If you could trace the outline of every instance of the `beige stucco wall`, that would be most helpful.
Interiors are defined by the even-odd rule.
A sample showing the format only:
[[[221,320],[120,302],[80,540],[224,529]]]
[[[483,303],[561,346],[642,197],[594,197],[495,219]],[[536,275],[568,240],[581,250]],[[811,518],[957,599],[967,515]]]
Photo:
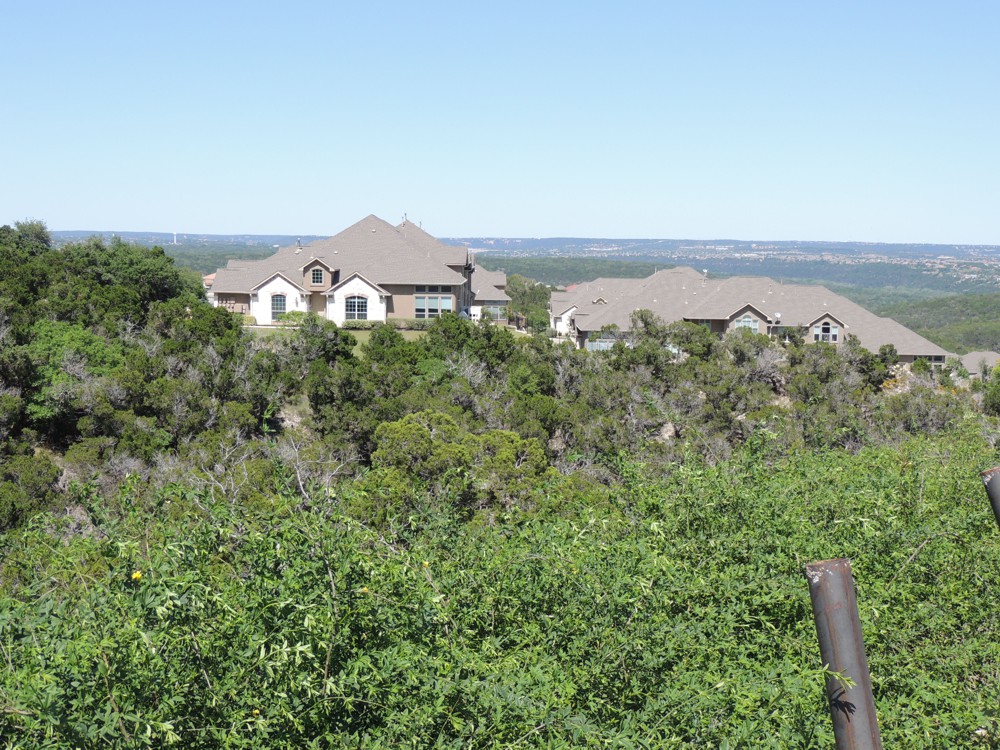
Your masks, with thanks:
[[[215,306],[224,308],[233,312],[244,314],[250,313],[250,294],[224,293],[220,293],[214,296],[212,301]]]
[[[324,263],[320,262],[318,259],[312,261],[303,267],[302,285],[307,291],[314,292],[322,292],[327,290],[335,282],[333,275]],[[323,281],[319,284],[312,284],[312,269],[319,268],[323,273]]]
[[[383,288],[391,295],[387,312],[389,317],[396,318],[415,318],[414,285],[384,285]]]
[[[768,334],[767,321],[752,308],[747,307],[738,312],[730,318],[726,326],[726,330],[733,330],[740,326],[736,324],[748,315],[757,322],[758,328],[757,333],[764,334]]]
[[[416,315],[415,310],[415,285],[395,285],[387,284],[382,286],[391,296],[388,301],[387,316],[393,318],[414,319]],[[460,308],[455,293],[456,287],[452,286],[452,312],[458,312]],[[450,296],[448,295],[438,295],[434,293],[429,294],[436,296]]]

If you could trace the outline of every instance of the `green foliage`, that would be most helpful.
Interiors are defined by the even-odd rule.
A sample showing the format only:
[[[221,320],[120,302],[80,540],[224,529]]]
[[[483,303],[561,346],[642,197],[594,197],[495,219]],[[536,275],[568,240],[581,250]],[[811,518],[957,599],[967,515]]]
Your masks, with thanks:
[[[425,487],[433,487],[443,493],[451,493],[459,505],[477,509],[525,507],[558,476],[549,468],[543,447],[537,440],[521,438],[511,431],[491,430],[478,435],[465,432],[446,414],[424,411],[408,415],[401,420],[380,424],[375,434],[377,447],[372,456],[373,467],[394,469]]]
[[[253,510],[170,488],[157,515],[142,517],[134,511],[134,485],[118,495],[119,513],[93,505],[90,518],[35,523],[8,538],[1,573],[0,638],[5,654],[0,735],[17,745],[36,747],[507,747],[518,745],[829,748],[833,740],[803,563],[842,555],[852,558],[881,731],[887,746],[975,748],[999,731],[994,703],[1000,653],[996,619],[984,604],[1000,581],[1000,549],[975,469],[996,459],[974,429],[936,441],[919,438],[894,449],[796,455],[764,466],[755,447],[716,467],[689,460],[658,481],[643,478],[643,466],[620,465],[628,480],[615,507],[595,505],[567,516],[506,514],[473,526],[407,488],[395,469],[379,469],[343,487],[344,503],[360,510],[360,495],[395,485],[393,493],[367,503],[406,504],[408,521],[371,530],[330,504],[305,509],[292,496],[275,496],[267,509]],[[445,420],[425,416],[424,425],[458,436]]]
[[[536,258],[504,255],[499,253],[485,253],[478,256],[477,263],[490,270],[505,270],[508,275],[508,284],[514,276],[534,280],[547,285],[567,285],[604,277],[645,278],[658,270],[670,267],[670,265],[661,263],[576,257],[569,263],[566,258]],[[508,293],[513,297],[508,286]]]
[[[971,294],[951,295],[890,306],[884,310],[884,314],[911,328],[949,351],[962,352],[1000,350],[1000,293]]]
[[[67,431],[73,429],[64,422],[82,410],[81,399],[86,397],[86,385],[88,380],[108,376],[122,361],[122,350],[80,325],[42,319],[31,328],[31,341],[23,350],[34,366],[35,377],[32,384],[35,394],[28,403],[26,410],[28,417],[42,429]]]
[[[354,335],[310,314],[270,337],[248,335],[237,316],[207,305],[159,253],[99,239],[53,250],[42,224],[0,228],[0,530],[0,653],[0,737],[10,747],[741,747],[820,748],[832,743],[802,564],[815,558],[853,558],[886,744],[903,747],[980,746],[1000,743],[996,706],[1000,634],[985,602],[1000,580],[1000,548],[979,496],[977,471],[996,462],[1000,390],[994,377],[972,395],[954,361],[932,374],[927,363],[899,369],[893,348],[868,353],[850,336],[838,346],[769,339],[740,329],[720,338],[695,324],[668,324],[640,310],[610,351],[592,353],[449,315],[427,322],[420,337],[380,324]],[[515,279],[515,291],[531,304],[545,290]]]
[[[14,527],[31,514],[52,504],[56,496],[56,484],[60,475],[60,470],[50,458],[43,453],[33,455],[15,455],[0,457],[0,531]]]
[[[514,273],[507,276],[506,292],[511,299],[510,307],[513,313],[524,316],[529,330],[538,333],[545,331],[549,324],[548,306],[551,294],[549,287],[530,278]]]
[[[982,408],[985,413],[992,416],[1000,416],[1000,379],[992,376],[986,384],[983,395]]]

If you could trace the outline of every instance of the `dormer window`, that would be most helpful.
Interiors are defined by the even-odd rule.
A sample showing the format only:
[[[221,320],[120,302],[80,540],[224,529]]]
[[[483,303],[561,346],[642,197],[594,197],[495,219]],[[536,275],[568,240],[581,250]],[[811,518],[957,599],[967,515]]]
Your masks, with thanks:
[[[314,268],[311,272],[311,283],[314,285],[322,285],[324,281],[324,277],[323,270],[319,268]]]
[[[751,330],[754,333],[759,333],[759,321],[747,313],[743,317],[735,321],[734,326],[736,328],[743,328]]]
[[[814,341],[820,342],[837,343],[839,338],[839,326],[833,325],[827,320],[821,325],[814,327]]]

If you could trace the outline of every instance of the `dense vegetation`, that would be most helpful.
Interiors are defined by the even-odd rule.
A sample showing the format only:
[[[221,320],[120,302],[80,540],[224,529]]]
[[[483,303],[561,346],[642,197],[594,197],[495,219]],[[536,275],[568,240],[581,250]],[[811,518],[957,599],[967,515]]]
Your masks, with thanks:
[[[642,278],[649,276],[657,270],[673,267],[674,263],[645,261],[616,260],[600,258],[576,257],[528,257],[490,252],[477,254],[477,263],[488,270],[502,270],[511,275],[516,274],[552,286],[564,286],[603,277]]]
[[[948,350],[963,353],[974,351],[1000,351],[1000,294],[981,294],[977,295],[953,295],[907,304],[899,304],[886,307],[882,313],[910,327]]]
[[[538,333],[546,331],[549,327],[550,319],[549,314],[550,288],[542,283],[518,274],[512,274],[507,277],[506,291],[511,300],[510,309],[513,314],[523,319],[524,327],[533,332]]]
[[[817,558],[853,558],[879,714],[887,747],[997,747],[1000,734],[994,697],[1000,682],[1000,630],[990,597],[1000,580],[1000,543],[976,474],[997,461],[1000,379],[968,390],[958,372],[899,369],[890,348],[871,354],[850,340],[842,346],[782,344],[742,331],[720,340],[694,324],[666,325],[644,312],[610,352],[590,353],[451,316],[435,321],[418,341],[377,326],[360,347],[351,334],[312,316],[278,335],[255,339],[226,312],[208,307],[159,250],[95,240],[53,249],[39,224],[0,229],[0,445],[2,549],[0,560],[0,739],[6,747],[707,747],[830,748],[831,734],[802,565]]]

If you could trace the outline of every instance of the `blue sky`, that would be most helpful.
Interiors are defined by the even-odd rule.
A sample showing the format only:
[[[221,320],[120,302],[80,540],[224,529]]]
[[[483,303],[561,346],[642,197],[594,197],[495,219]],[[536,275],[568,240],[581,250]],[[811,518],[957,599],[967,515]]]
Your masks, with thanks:
[[[395,222],[405,213],[436,235],[569,236],[836,240],[1000,244],[1000,2],[935,2],[544,2],[194,2],[148,3],[7,0],[0,66],[4,111],[0,121],[0,224],[37,217],[54,229],[239,233],[332,234],[371,212]]]

